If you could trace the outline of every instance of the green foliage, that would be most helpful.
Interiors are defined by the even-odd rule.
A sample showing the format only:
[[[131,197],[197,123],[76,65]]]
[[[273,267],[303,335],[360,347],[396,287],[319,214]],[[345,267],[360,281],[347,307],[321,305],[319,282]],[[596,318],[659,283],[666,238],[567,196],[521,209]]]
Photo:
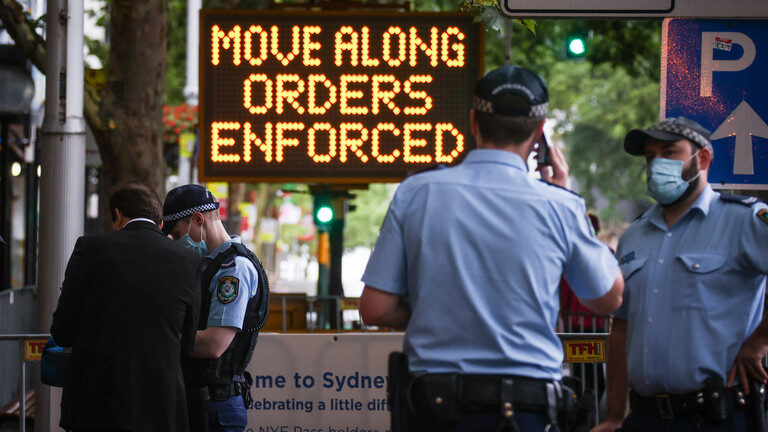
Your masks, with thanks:
[[[601,212],[601,216],[609,221],[623,220],[625,216],[613,210],[620,200],[648,199],[645,189],[643,161],[625,154],[622,147],[624,135],[630,129],[649,126],[658,119],[658,110],[660,63],[660,20],[631,21],[627,20],[599,21],[553,20],[537,20],[535,33],[514,30],[508,35],[488,29],[486,39],[486,72],[504,64],[509,56],[509,63],[525,66],[541,74],[549,84],[551,117],[559,119],[556,131],[565,144],[572,175],[578,182],[589,206],[595,206],[598,195],[608,199],[608,204]],[[564,47],[568,36],[578,33],[587,35],[588,51],[584,62],[576,62],[566,59]],[[511,50],[507,50],[507,36]]]
[[[372,248],[378,236],[379,229],[382,223],[397,185],[391,184],[371,184],[368,190],[352,191],[358,196],[350,203],[356,206],[355,210],[348,212],[344,236],[345,248],[350,249],[360,246]]]
[[[623,149],[623,140],[629,130],[650,125],[658,119],[659,82],[647,77],[633,77],[625,69],[607,64],[595,65],[588,63],[559,63],[551,72],[552,78],[549,83],[552,105],[558,107],[560,116],[556,126],[556,131],[564,141],[571,175],[577,179],[588,206],[593,207],[598,193],[608,200],[609,205],[601,211],[601,218],[609,220],[623,220],[625,216],[614,212],[615,204],[624,199],[647,199],[644,174],[644,160],[627,154]]]
[[[178,105],[185,102],[183,91],[186,81],[186,38],[187,16],[187,1],[183,0],[168,0],[167,43],[167,56],[164,99],[164,105]]]
[[[89,54],[98,58],[102,68],[106,68],[109,52],[109,46],[106,42],[86,36],[84,36],[84,42]],[[85,11],[85,15],[90,18],[96,18],[96,26],[105,29],[105,30],[109,28],[110,18],[109,13],[110,1],[106,1],[101,3],[97,3],[98,7],[94,9],[89,9]]]
[[[661,25],[659,20],[630,21],[626,20],[597,21],[556,20],[536,20],[536,32],[512,30],[511,37],[510,63],[522,65],[538,72],[548,79],[551,71],[558,62],[566,61],[564,48],[564,44],[569,35],[579,33],[588,35],[589,51],[586,58],[587,62],[598,64],[606,63],[627,70],[631,76],[658,77],[660,66],[660,45]],[[486,34],[486,69],[490,70],[505,63],[505,34],[489,29]]]

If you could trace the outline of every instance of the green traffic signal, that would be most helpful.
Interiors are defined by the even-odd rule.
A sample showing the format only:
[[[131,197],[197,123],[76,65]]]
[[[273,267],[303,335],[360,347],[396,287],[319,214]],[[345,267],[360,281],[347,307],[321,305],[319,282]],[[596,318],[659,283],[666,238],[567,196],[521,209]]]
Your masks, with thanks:
[[[578,38],[570,41],[569,46],[569,50],[573,55],[577,55],[577,56],[585,54],[586,48],[583,40]]]
[[[332,208],[328,206],[322,206],[316,209],[316,217],[317,221],[324,224],[330,222],[333,218],[334,213]]]
[[[329,193],[320,192],[313,194],[314,201],[313,210],[313,219],[316,226],[321,227],[328,227],[336,215],[333,206],[332,198]]]
[[[572,59],[583,59],[586,55],[587,50],[587,46],[586,37],[579,35],[570,35],[566,40],[565,53],[567,58]]]

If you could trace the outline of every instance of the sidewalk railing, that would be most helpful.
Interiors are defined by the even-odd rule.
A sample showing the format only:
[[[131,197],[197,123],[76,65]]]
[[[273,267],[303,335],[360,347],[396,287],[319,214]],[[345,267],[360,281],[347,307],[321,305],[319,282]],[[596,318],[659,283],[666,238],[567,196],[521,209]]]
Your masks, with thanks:
[[[23,334],[36,332],[37,316],[37,290],[35,286],[26,286],[0,292],[0,334]],[[20,353],[17,345],[9,343],[0,343],[0,409],[12,400],[20,396],[17,388],[19,368],[18,361]],[[28,370],[26,378],[28,384],[32,378],[32,375]]]
[[[26,432],[26,399],[25,395],[26,383],[26,364],[32,362],[39,362],[43,346],[51,336],[48,334],[0,334],[0,342],[15,342],[19,344],[20,352],[20,371],[18,383],[19,395],[19,432]]]

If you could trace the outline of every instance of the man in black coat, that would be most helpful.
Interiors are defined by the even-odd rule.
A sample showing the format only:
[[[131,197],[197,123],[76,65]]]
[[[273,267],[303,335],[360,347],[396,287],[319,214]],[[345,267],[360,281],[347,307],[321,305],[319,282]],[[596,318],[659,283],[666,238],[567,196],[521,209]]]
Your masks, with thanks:
[[[117,187],[110,197],[109,206],[115,232],[79,238],[67,267],[57,309],[54,313],[51,334],[59,346],[72,347],[72,362],[65,379],[62,401],[61,426],[70,431],[118,431],[165,432],[188,431],[188,417],[180,359],[192,351],[199,312],[201,258],[162,235],[162,206],[156,193],[144,185],[130,183]]]

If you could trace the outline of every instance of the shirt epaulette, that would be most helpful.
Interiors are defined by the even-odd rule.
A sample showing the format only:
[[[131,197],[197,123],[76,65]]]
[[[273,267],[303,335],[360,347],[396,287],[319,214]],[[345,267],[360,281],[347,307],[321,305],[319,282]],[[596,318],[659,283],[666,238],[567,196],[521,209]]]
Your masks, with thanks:
[[[220,267],[221,268],[225,268],[234,267],[236,255],[232,255],[232,256],[223,261]]]
[[[545,184],[562,190],[568,192],[573,195],[579,198],[583,199],[583,197],[579,194],[571,190],[561,186],[551,183],[542,180],[538,180]]]
[[[762,201],[756,197],[750,196],[745,196],[726,193],[720,193],[720,199],[726,202],[730,202],[740,204],[745,206],[750,207]]]
[[[633,223],[635,221],[637,221],[644,217],[648,211],[649,210],[646,210],[642,212],[634,219]]]

